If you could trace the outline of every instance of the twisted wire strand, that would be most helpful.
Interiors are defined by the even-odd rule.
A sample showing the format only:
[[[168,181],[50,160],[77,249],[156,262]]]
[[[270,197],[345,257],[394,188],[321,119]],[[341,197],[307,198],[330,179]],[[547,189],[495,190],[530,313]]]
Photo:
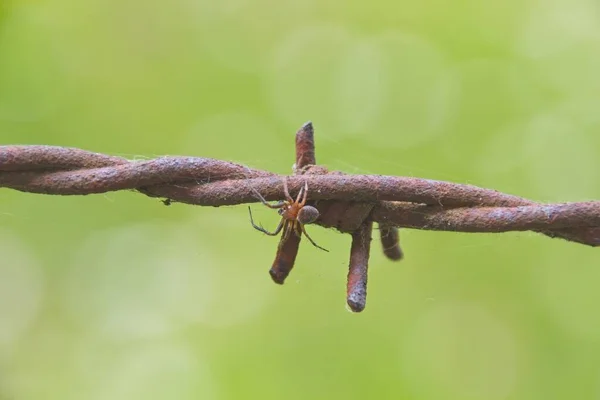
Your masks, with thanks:
[[[132,189],[153,197],[165,197],[177,202],[207,206],[234,205],[259,201],[252,190],[257,190],[268,200],[281,200],[283,178],[287,179],[290,190],[297,191],[307,181],[309,188],[309,199],[317,202],[318,207],[326,207],[330,200],[350,204],[329,221],[319,221],[320,225],[337,228],[349,232],[356,230],[368,218],[385,226],[466,232],[501,232],[531,230],[592,246],[600,246],[600,201],[556,204],[540,204],[520,197],[470,185],[417,178],[374,175],[356,175],[337,173],[311,173],[310,168],[304,175],[284,176],[217,159],[193,157],[161,157],[151,160],[137,161],[71,148],[48,146],[0,146],[0,186],[26,192],[55,195],[85,195]]]

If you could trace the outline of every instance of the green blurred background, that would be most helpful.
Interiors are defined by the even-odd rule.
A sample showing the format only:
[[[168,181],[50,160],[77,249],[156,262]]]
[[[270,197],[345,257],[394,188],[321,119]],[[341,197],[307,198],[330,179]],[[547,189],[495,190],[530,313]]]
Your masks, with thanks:
[[[401,237],[406,259],[399,263],[387,262],[375,241],[371,259],[367,309],[355,315],[345,309],[345,282],[350,237],[314,226],[310,231],[315,240],[332,251],[326,254],[303,242],[293,274],[282,288],[272,283],[267,273],[278,242],[251,229],[245,207],[201,208],[176,204],[170,207],[130,191],[83,197],[48,197],[1,190],[0,203],[0,397],[8,399],[366,399],[533,399],[600,398],[600,261],[598,250],[533,234],[474,235],[402,230]],[[405,1],[177,0],[168,2],[88,0],[0,0],[0,144],[61,144],[138,159],[170,154],[222,158],[281,173],[292,172],[294,133],[307,119],[315,122],[318,163],[346,172],[416,176],[476,184],[543,201],[600,200],[600,78],[600,4],[595,0],[511,0]],[[275,212],[255,206],[256,217],[269,228],[278,222]]]

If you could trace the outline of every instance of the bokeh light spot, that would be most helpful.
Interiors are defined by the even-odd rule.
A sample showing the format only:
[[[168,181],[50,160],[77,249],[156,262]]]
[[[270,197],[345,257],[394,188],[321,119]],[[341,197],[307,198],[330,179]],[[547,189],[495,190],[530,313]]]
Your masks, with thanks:
[[[539,260],[532,272],[532,283],[549,315],[564,331],[578,339],[584,339],[595,341],[600,333],[600,317],[597,311],[597,305],[600,301],[600,296],[597,289],[600,276],[596,255],[590,253],[586,256],[575,249],[560,251],[554,250],[539,256]]]
[[[591,199],[598,196],[598,173],[596,152],[592,143],[575,120],[570,119],[553,114],[541,114],[533,118],[528,124],[523,145],[523,150],[526,161],[526,174],[532,187],[536,189],[544,201],[582,200]]]
[[[0,253],[2,257],[0,264],[0,352],[10,352],[11,346],[30,326],[35,320],[40,308],[43,294],[44,278],[38,262],[33,256],[31,251],[15,236],[4,230],[0,230]]]
[[[515,338],[508,324],[479,305],[461,302],[453,303],[437,303],[417,321],[403,348],[402,355],[405,374],[413,386],[414,392],[423,394],[446,393],[445,398],[478,399],[505,399],[513,391],[518,374],[517,365],[518,354]]]
[[[88,327],[110,337],[119,339],[163,335],[201,319],[213,296],[211,274],[213,263],[210,254],[198,250],[197,244],[183,231],[170,226],[146,224],[113,229],[90,235],[84,242],[75,257],[65,281],[64,306],[69,315],[83,327]]]
[[[194,324],[204,324],[217,327],[223,327],[241,323],[259,312],[265,304],[265,293],[255,293],[248,280],[231,278],[235,271],[230,270],[243,264],[241,253],[238,260],[233,260],[229,257],[215,254],[194,230],[203,225],[171,224],[149,224],[128,226],[94,234],[86,239],[74,259],[65,281],[63,305],[66,312],[81,326],[113,339],[141,338],[169,335],[178,330]],[[252,295],[252,302],[246,301]]]

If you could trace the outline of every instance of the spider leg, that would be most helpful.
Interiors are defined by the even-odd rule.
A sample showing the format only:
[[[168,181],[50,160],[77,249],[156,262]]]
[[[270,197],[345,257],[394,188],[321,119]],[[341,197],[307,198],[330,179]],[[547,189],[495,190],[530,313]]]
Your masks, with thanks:
[[[287,182],[287,178],[284,178],[283,182],[284,194],[285,196],[288,201],[293,203],[293,199],[290,194],[288,189]]]
[[[292,229],[290,226],[290,221],[285,219],[281,219],[283,220],[283,230],[284,230],[282,238],[280,242],[281,243],[285,242],[289,236],[289,234]]]
[[[267,202],[264,198],[256,189],[252,188],[251,188],[261,202],[263,204],[268,207],[273,209],[277,209],[281,208],[285,205],[285,201],[280,201],[274,204],[271,204]]]
[[[276,236],[282,230],[284,223],[284,219],[281,219],[275,231],[274,232],[270,232],[265,229],[261,226],[255,224],[253,220],[252,212],[250,207],[248,207],[250,216],[250,220],[253,227],[257,230],[270,236]]]
[[[304,187],[301,187],[295,200],[295,204],[299,204],[300,200],[301,196],[302,197],[304,189]]]
[[[313,239],[309,236],[303,224],[299,223],[301,229],[304,234],[311,243],[312,244],[316,247],[324,251],[328,252],[330,251],[316,244]]]
[[[302,231],[300,227],[300,225],[301,225],[299,221],[295,220],[293,224],[293,227],[294,231],[298,237],[301,237]]]
[[[305,180],[305,184],[303,188],[304,190],[304,194],[302,198],[302,200],[299,204],[300,207],[303,207],[305,204],[307,199],[308,189],[308,185],[306,181]],[[295,201],[298,202],[298,199]],[[302,193],[302,190],[301,191]]]

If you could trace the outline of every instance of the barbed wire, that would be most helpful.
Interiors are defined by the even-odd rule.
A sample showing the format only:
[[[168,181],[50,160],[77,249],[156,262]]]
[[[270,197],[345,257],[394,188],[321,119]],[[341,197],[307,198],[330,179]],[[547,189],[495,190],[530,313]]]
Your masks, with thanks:
[[[309,121],[296,133],[296,173],[292,176],[284,176],[217,159],[194,157],[161,157],[149,160],[135,161],[74,148],[18,145],[0,146],[0,186],[25,192],[53,195],[87,195],[123,190],[135,190],[148,196],[169,199],[166,203],[175,202],[205,206],[223,206],[259,202],[255,190],[268,200],[280,200],[283,196],[283,179],[287,180],[290,191],[298,191],[303,185],[308,184],[308,198],[321,214],[315,224],[353,234],[352,250],[370,246],[370,230],[373,222],[378,222],[384,252],[391,260],[399,260],[404,256],[399,245],[397,228],[487,233],[532,230],[549,236],[592,246],[600,246],[600,201],[577,202],[557,204],[542,204],[516,196],[470,185],[418,178],[375,175],[356,175],[330,171],[316,164],[313,127]],[[348,303],[353,311],[361,311],[365,304],[367,254],[352,255],[348,286]],[[300,241],[290,236],[288,244],[281,242],[270,274],[277,283],[282,283],[292,269]],[[364,271],[352,264],[352,259],[358,260]],[[364,275],[364,282],[354,279]]]
[[[320,168],[308,168],[302,176],[285,177],[291,190],[298,190],[307,181],[309,188],[309,199],[368,203],[373,205],[373,220],[398,227],[465,232],[498,232],[552,229],[551,237],[559,237],[593,246],[600,245],[600,201],[557,204],[540,204],[515,196],[470,185],[407,177],[329,173]],[[199,157],[165,157],[144,161],[134,161],[72,148],[45,146],[0,146],[0,186],[26,192],[56,195],[85,195],[132,189],[154,197],[165,197],[177,202],[206,206],[235,205],[259,201],[252,189],[258,190],[267,200],[281,200],[283,176],[225,161]],[[352,223],[344,222],[343,232],[354,231],[362,220]]]

